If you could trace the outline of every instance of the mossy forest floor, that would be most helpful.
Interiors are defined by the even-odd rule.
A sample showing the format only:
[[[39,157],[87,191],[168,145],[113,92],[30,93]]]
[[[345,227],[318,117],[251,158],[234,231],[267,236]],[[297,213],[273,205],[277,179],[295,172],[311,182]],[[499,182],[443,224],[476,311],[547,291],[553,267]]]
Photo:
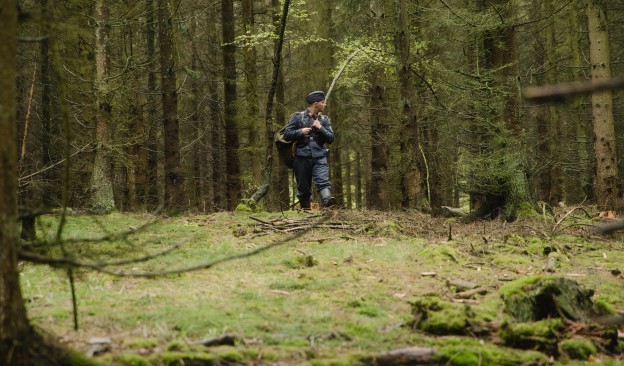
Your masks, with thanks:
[[[223,364],[307,365],[358,365],[375,363],[374,357],[384,352],[415,346],[436,348],[435,364],[452,365],[547,364],[556,363],[580,365],[590,361],[613,365],[624,363],[622,354],[592,346],[578,357],[564,352],[567,343],[548,351],[520,350],[506,347],[500,337],[467,331],[464,335],[429,332],[413,328],[412,304],[434,299],[444,304],[462,304],[473,313],[486,315],[493,326],[505,322],[504,306],[499,289],[513,280],[533,276],[556,276],[573,280],[594,292],[593,301],[615,310],[624,310],[624,245],[622,233],[605,236],[593,234],[588,225],[593,223],[591,208],[573,211],[563,210],[555,216],[537,216],[511,223],[494,220],[463,224],[454,219],[434,218],[417,212],[387,213],[337,210],[320,216],[298,213],[232,213],[171,217],[116,213],[106,216],[70,215],[64,231],[65,248],[75,260],[99,266],[105,262],[144,257],[179,244],[179,248],[149,261],[106,267],[107,271],[129,273],[159,272],[192,267],[210,267],[186,273],[149,278],[112,276],[85,269],[75,270],[79,330],[73,330],[72,301],[66,270],[41,265],[21,264],[21,282],[31,320],[37,327],[56,336],[69,347],[87,353],[96,353],[94,360],[104,365],[200,365]],[[49,215],[38,219],[38,237],[54,236],[59,216]],[[225,334],[235,337],[234,345],[206,347],[199,343]],[[463,291],[457,279],[479,286],[480,293],[461,300],[456,293]],[[90,342],[97,337],[110,337],[111,343],[98,352]],[[551,327],[550,336],[572,343],[576,337],[559,333]],[[153,219],[158,221],[127,236],[121,235]],[[47,255],[60,257],[59,247],[42,249]],[[555,265],[553,273],[544,272],[550,256]],[[212,262],[233,256],[243,257],[210,266]],[[446,323],[452,324],[456,316],[449,311]],[[245,258],[244,254],[259,250],[257,254]],[[290,228],[282,224],[295,220]],[[106,237],[101,243],[89,241]]]

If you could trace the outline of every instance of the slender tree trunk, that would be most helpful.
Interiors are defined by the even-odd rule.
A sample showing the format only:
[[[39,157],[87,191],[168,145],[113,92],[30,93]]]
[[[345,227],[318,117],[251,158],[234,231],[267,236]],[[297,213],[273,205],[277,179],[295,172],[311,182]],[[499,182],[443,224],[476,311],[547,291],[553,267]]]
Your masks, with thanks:
[[[289,184],[290,170],[283,164],[275,164],[277,171],[277,181],[274,186],[277,188],[273,190],[277,192],[277,198],[280,210],[286,210],[290,208],[290,193]],[[276,122],[278,126],[282,126],[286,124],[286,112],[284,107],[285,103],[285,94],[284,75],[282,69],[280,67],[276,89]],[[275,6],[274,4],[275,9],[279,9],[279,1],[274,0]],[[276,16],[279,20],[279,11]]]
[[[580,203],[586,200],[593,201],[595,196],[593,189],[594,174],[593,159],[591,155],[592,147],[590,143],[591,124],[587,122],[588,109],[585,105],[587,99],[583,96],[578,96],[573,98],[571,105],[571,114],[572,126],[569,134],[575,137],[571,151],[571,155],[570,160],[579,163],[577,167],[572,168],[564,175],[566,178],[566,191],[567,195],[566,200],[570,203]],[[585,80],[583,55],[579,44],[581,39],[585,37],[586,33],[582,30],[580,17],[581,13],[585,13],[585,8],[578,9],[578,6],[573,6],[570,11],[569,22],[571,32],[568,32],[568,36],[567,45],[570,52],[571,64],[573,71],[573,77],[571,81],[581,81]]]
[[[161,197],[159,190],[158,163],[158,138],[160,127],[158,115],[157,95],[156,68],[155,37],[157,26],[154,5],[154,0],[146,0],[146,63],[148,68],[147,73],[147,106],[146,110],[147,124],[147,139],[144,143],[147,150],[146,175],[147,183],[145,201],[147,207],[153,209],[160,205]]]
[[[16,250],[18,242],[17,203],[17,153],[16,140],[17,136],[16,127],[16,96],[17,8],[14,1],[0,0],[0,40],[0,105],[0,161],[0,227],[0,364],[6,365],[13,364],[13,359],[9,359],[12,347],[26,340],[26,336],[30,334],[32,330],[28,321],[20,287]]]
[[[385,121],[383,88],[380,84],[378,72],[374,71],[372,75],[370,95],[371,141],[372,146],[370,162],[370,176],[367,185],[367,209],[385,210],[389,208],[388,195],[388,149],[386,141],[388,134],[388,129]]]
[[[237,101],[236,72],[235,43],[235,21],[234,16],[233,1],[229,0],[222,0],[222,25],[223,47],[224,85],[225,125],[226,155],[226,190],[228,209],[232,211],[235,209],[241,196],[241,179],[240,174],[238,128],[236,119],[237,111],[236,103]]]
[[[595,138],[594,144],[596,171],[595,188],[597,205],[602,209],[617,209],[623,207],[622,196],[622,188],[618,173],[616,139],[613,112],[612,90],[606,90],[592,93],[591,97],[592,107],[592,119]],[[609,80],[611,76],[610,46],[609,41],[608,24],[605,11],[601,3],[593,0],[588,0],[587,12],[590,47],[589,53],[591,66],[591,75],[592,81],[602,81]]]
[[[206,185],[205,164],[207,158],[205,151],[206,129],[204,120],[200,114],[200,110],[195,110],[191,117],[191,124],[194,134],[195,145],[194,152],[192,157],[193,161],[193,198],[194,206],[197,210],[205,212],[206,202],[206,195],[204,189]],[[193,93],[191,94],[192,105],[199,109],[201,104],[200,97],[200,78],[193,77],[190,82]],[[199,57],[195,42],[193,42],[191,56],[191,70],[198,70],[198,61]],[[192,20],[190,34],[192,40],[197,36],[197,20]]]
[[[174,54],[173,16],[170,8],[171,4],[166,0],[158,0],[160,57],[163,116],[165,190],[165,208],[176,211],[181,209],[186,205],[183,192],[184,182],[181,165],[180,153],[178,107],[176,68]]]
[[[356,159],[355,164],[356,168],[355,181],[355,202],[357,209],[361,210],[364,208],[363,203],[363,183],[364,179],[362,175],[365,170],[362,157],[361,149],[359,147],[356,153]]]
[[[221,100],[218,89],[219,74],[213,70],[217,70],[222,62],[219,52],[220,39],[219,35],[220,31],[219,26],[216,22],[209,22],[205,28],[207,40],[211,47],[208,51],[203,63],[209,66],[203,68],[207,80],[206,86],[209,99],[208,104],[208,118],[207,120],[209,137],[210,141],[207,159],[208,165],[206,174],[207,176],[207,185],[206,189],[207,201],[206,210],[209,212],[225,210],[226,205],[225,194],[223,187],[225,184],[225,177],[223,143],[223,124],[221,112],[222,111]],[[214,6],[208,10],[208,17],[212,19],[218,18],[218,8]]]
[[[514,27],[507,22],[486,32],[484,42],[484,59],[487,70],[494,76],[495,80],[492,84],[498,92],[496,99],[492,101],[495,111],[483,111],[486,118],[501,124],[501,128],[505,128],[506,143],[500,144],[494,136],[488,133],[486,144],[497,150],[497,153],[505,157],[504,159],[492,159],[488,164],[493,164],[491,169],[503,171],[503,175],[490,177],[483,175],[471,179],[487,179],[491,182],[475,182],[478,187],[490,187],[487,192],[479,192],[471,194],[471,200],[475,209],[474,215],[478,217],[492,217],[502,214],[508,219],[513,219],[520,204],[526,202],[530,202],[527,177],[522,154],[523,148],[522,127],[519,117],[519,104],[518,69],[516,35]],[[495,9],[505,12],[500,16],[504,19],[514,19],[514,10],[509,0],[485,0],[485,9]]]
[[[273,165],[273,157],[274,137],[275,131],[273,121],[273,107],[275,95],[279,82],[282,57],[282,49],[287,21],[288,13],[290,4],[290,0],[285,0],[282,9],[280,21],[275,23],[275,27],[276,40],[274,49],[273,64],[273,69],[271,81],[267,96],[267,100],[265,112],[266,140],[267,144],[266,146],[265,163],[263,173],[263,182],[259,189],[250,197],[253,202],[257,202],[265,196],[268,191],[271,181]]]
[[[42,155],[42,166],[46,167],[52,165],[53,147],[52,138],[55,135],[51,121],[51,81],[52,83],[49,50],[49,41],[47,38],[41,41],[41,80],[42,84],[41,103],[42,137],[41,143]],[[42,203],[48,207],[54,207],[56,204],[55,199],[57,196],[56,185],[52,183],[56,180],[54,171],[47,171],[42,174],[43,185],[42,188]],[[41,16],[44,22],[50,22],[50,12],[48,0],[41,0]]]
[[[353,162],[350,156],[350,149],[345,147],[342,149],[346,159],[345,166],[345,170],[344,177],[345,175],[344,186],[344,192],[346,192],[345,196],[346,202],[345,208],[350,210],[353,206],[353,196],[351,188],[353,184],[352,179],[352,170]]]
[[[105,0],[96,0],[94,6],[95,34],[95,64],[96,74],[95,78],[96,112],[95,122],[96,126],[96,145],[91,182],[91,197],[90,210],[97,214],[109,214],[115,207],[112,178],[111,131],[110,125],[111,119],[110,87],[108,77],[108,44],[110,27],[108,23],[109,11]]]
[[[258,73],[256,64],[257,54],[255,46],[251,45],[243,49],[244,67],[246,77],[245,81],[246,119],[245,128],[247,140],[246,157],[246,164],[249,164],[253,184],[258,184],[261,180],[261,164],[257,164],[257,158],[261,153],[262,149],[260,148],[261,140],[262,120],[259,114],[257,89],[258,91]],[[253,0],[242,0],[242,17],[243,33],[246,35],[254,35],[254,13]]]
[[[129,121],[129,126],[130,140],[128,150],[127,179],[128,205],[128,209],[132,211],[144,210],[145,199],[147,184],[147,150],[144,145],[146,138],[146,131],[143,107],[145,103],[144,95],[137,95],[130,103],[128,112],[131,117]],[[133,32],[134,30],[132,25],[128,25],[126,29],[128,36],[128,40],[126,44],[129,54],[132,59],[136,57],[133,46],[134,42]],[[141,85],[140,73],[133,64],[130,69],[134,85]]]
[[[421,155],[419,149],[419,128],[415,105],[414,90],[415,89],[412,76],[410,51],[411,35],[409,20],[408,4],[407,0],[396,0],[396,11],[397,29],[394,36],[394,41],[396,64],[401,100],[401,123],[404,133],[400,143],[402,172],[401,173],[401,185],[403,196],[402,207],[407,208],[415,208],[419,206],[421,198],[421,189],[424,185],[418,162]]]
[[[212,79],[207,82],[208,92],[210,97],[209,108],[210,106],[209,119],[211,126],[210,132],[211,142],[211,160],[210,182],[212,182],[209,188],[209,196],[213,197],[210,211],[216,210],[219,211],[226,208],[226,198],[223,190],[223,186],[225,182],[224,178],[223,159],[223,141],[222,137],[223,125],[219,111],[220,109],[219,96],[216,81]]]
[[[560,151],[561,147],[560,135],[561,123],[559,113],[558,106],[554,104],[548,104],[548,111],[549,120],[548,127],[548,152],[550,164],[549,165],[549,177],[548,175],[549,186],[547,202],[552,205],[556,205],[563,199],[562,184],[561,159]],[[556,65],[557,61],[556,56],[556,38],[554,24],[549,24],[546,29],[546,47],[548,71],[547,76],[548,84],[553,85],[558,82]],[[551,0],[546,0],[545,3],[546,14],[552,14],[555,7]]]

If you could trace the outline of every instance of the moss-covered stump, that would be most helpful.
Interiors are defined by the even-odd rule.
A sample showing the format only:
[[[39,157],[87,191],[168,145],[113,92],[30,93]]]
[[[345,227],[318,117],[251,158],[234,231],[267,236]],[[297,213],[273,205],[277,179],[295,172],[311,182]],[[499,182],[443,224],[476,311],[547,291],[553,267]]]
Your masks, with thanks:
[[[499,290],[505,305],[505,312],[513,317],[501,325],[499,335],[509,346],[527,349],[537,349],[566,358],[577,359],[584,359],[586,355],[592,354],[598,351],[618,354],[622,352],[618,343],[617,329],[622,323],[622,315],[617,313],[607,304],[592,301],[593,290],[583,288],[576,282],[568,279],[555,277],[526,277],[514,281]],[[577,336],[585,337],[584,344],[568,339]]]
[[[571,339],[560,342],[559,347],[559,353],[565,358],[576,360],[587,360],[589,357],[597,354],[597,349],[592,342],[582,339]]]
[[[500,289],[500,293],[505,304],[505,311],[519,322],[526,322],[537,321],[549,318],[562,318],[575,321],[583,321],[595,317],[598,313],[591,299],[593,295],[593,290],[583,288],[576,282],[565,278],[553,277],[528,277],[514,281]]]
[[[454,341],[455,344],[439,345],[440,351],[435,355],[434,360],[438,365],[457,366],[513,366],[517,365],[534,366],[548,365],[552,364],[549,359],[545,354],[535,351],[521,351],[489,344],[482,344],[478,340],[466,339]]]
[[[413,319],[410,324],[413,329],[418,329],[436,335],[464,335],[469,334],[484,335],[490,333],[491,329],[489,325],[492,319],[486,314],[473,311],[470,305],[446,302],[436,297],[426,297],[417,300],[411,303]]]
[[[545,319],[535,322],[521,323],[503,322],[499,330],[499,335],[504,341],[507,346],[523,349],[534,349],[551,353],[556,353],[558,342],[561,338],[565,329],[564,321],[560,318],[554,318],[550,319]]]

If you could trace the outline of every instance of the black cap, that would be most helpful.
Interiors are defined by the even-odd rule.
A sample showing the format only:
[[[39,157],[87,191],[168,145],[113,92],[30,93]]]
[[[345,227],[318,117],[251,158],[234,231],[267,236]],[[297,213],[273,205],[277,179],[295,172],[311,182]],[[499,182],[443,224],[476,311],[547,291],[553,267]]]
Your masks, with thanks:
[[[325,95],[323,91],[314,91],[307,95],[306,100],[307,103],[310,104],[317,102],[319,102],[325,100]]]

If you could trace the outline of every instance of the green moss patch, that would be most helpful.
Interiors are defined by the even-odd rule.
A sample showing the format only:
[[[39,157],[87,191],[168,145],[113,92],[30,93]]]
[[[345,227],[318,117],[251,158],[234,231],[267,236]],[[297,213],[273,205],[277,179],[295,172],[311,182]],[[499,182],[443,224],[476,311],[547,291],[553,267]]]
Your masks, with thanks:
[[[480,311],[475,313],[470,305],[446,302],[436,297],[424,297],[411,302],[413,319],[411,323],[412,328],[419,329],[428,333],[439,335],[483,334],[488,332],[487,323],[492,319],[488,314]]]
[[[561,318],[552,318],[535,322],[519,323],[503,322],[499,331],[499,335],[504,341],[506,345],[517,348],[526,349],[537,349],[552,352],[556,350],[558,340],[560,339],[565,328],[564,324]]]
[[[580,339],[571,339],[560,342],[559,347],[560,354],[561,354],[570,359],[579,360],[587,360],[590,355],[596,355],[597,351],[596,347],[589,341],[584,340]]]
[[[552,277],[529,277],[514,281],[499,290],[505,304],[505,311],[520,322],[536,321],[554,317],[560,317],[572,320],[579,320],[584,319],[588,316],[595,314],[594,306],[591,300],[594,291],[583,288],[576,282],[566,278]]]

